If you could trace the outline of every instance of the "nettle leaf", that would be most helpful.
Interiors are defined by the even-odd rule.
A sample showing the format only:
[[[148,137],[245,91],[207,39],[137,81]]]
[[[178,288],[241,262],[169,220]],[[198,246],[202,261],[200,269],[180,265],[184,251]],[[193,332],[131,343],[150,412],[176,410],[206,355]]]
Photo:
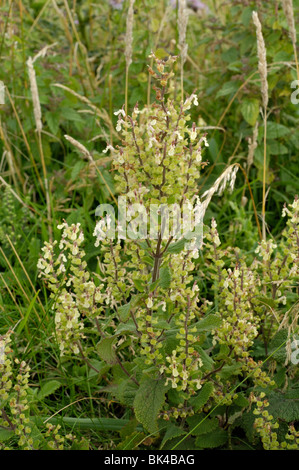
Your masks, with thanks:
[[[164,403],[165,399],[165,394],[167,390],[164,380],[158,380],[150,378],[145,378],[141,383],[134,400],[134,409],[135,415],[137,419],[144,427],[148,432],[154,433],[158,431],[158,427],[157,422],[158,415]]]
[[[14,431],[12,430],[0,429],[0,442],[3,442],[9,439],[14,436]]]
[[[149,286],[149,292],[153,292],[159,284],[160,280],[161,279],[157,279],[156,281],[151,283]]]
[[[239,363],[235,363],[230,365],[225,365],[218,373],[220,376],[222,380],[227,380],[233,376],[237,376],[242,373],[242,367]]]
[[[140,292],[144,292],[145,286],[143,281],[137,279],[133,279],[133,282],[135,286]]]
[[[214,361],[206,352],[203,348],[199,346],[195,346],[197,352],[198,352],[203,364],[202,368],[204,369],[202,370],[208,371],[212,370],[213,366],[215,362]]]
[[[195,325],[197,329],[198,332],[203,331],[210,331],[215,329],[221,325],[221,318],[219,315],[215,314],[210,314],[198,321]]]
[[[166,251],[168,253],[175,254],[179,254],[184,248],[187,241],[187,240],[183,238],[183,239],[180,240],[174,243],[170,244]]]
[[[105,338],[100,341],[97,345],[97,351],[102,360],[109,364],[115,364],[117,363],[116,354],[113,348],[113,346],[116,340],[116,336],[110,336],[112,337]]]
[[[120,323],[115,331],[115,335],[120,336],[118,335],[122,335],[126,333],[131,333],[136,332],[136,326],[133,321],[134,320],[130,320],[125,323]]]
[[[268,355],[272,354],[272,358],[278,362],[279,363],[284,363],[286,359],[286,343],[288,335],[287,329],[280,329],[275,335],[270,342],[268,350]]]
[[[153,267],[154,265],[154,259],[150,256],[145,256],[141,259],[143,260],[141,261]]]
[[[37,395],[37,398],[41,400],[46,397],[52,394],[63,385],[59,381],[55,380],[50,380],[50,381],[45,383],[41,388]]]
[[[212,394],[214,389],[212,382],[208,382],[203,385],[203,386],[196,397],[192,397],[190,400],[190,403],[196,412],[197,411],[203,408],[204,404],[205,405]]]
[[[186,431],[183,429],[174,425],[175,424],[171,423],[167,426],[167,429],[162,441],[160,448],[161,450],[165,446],[166,442],[176,437],[178,437],[186,434]]]
[[[221,88],[217,93],[216,95],[216,99],[219,97],[230,95],[236,92],[239,86],[239,82],[235,81],[231,81],[224,83],[224,84]]]
[[[259,115],[260,103],[258,99],[246,99],[242,102],[241,107],[241,112],[246,122],[250,124],[252,126],[254,126],[257,120]]]
[[[195,442],[197,446],[203,449],[208,448],[215,448],[223,446],[227,441],[228,437],[228,432],[222,429],[215,429],[214,431],[207,433],[198,436]]]
[[[290,128],[279,123],[268,121],[267,124],[267,140],[271,140],[283,137],[291,133]],[[261,127],[260,125],[259,134],[259,138],[262,138],[264,130],[262,125]]]
[[[249,400],[245,397],[243,393],[238,393],[238,395],[236,399],[234,399],[234,405],[236,405],[242,408],[244,408],[249,406]]]
[[[159,272],[159,286],[166,289],[169,288],[171,281],[171,275],[170,268],[167,266],[163,267],[162,267]]]
[[[273,392],[268,395],[269,405],[267,409],[273,416],[275,420],[279,418],[288,422],[296,421],[299,420],[299,387],[290,389],[285,392]]]
[[[211,418],[207,417],[204,413],[200,413],[199,415],[195,415],[187,419],[191,434],[195,436],[199,436],[203,434],[209,433],[213,431],[219,427],[219,422],[217,418],[215,417]]]
[[[130,302],[118,308],[117,310],[121,321],[125,322],[127,321],[130,314],[131,305]]]
[[[275,308],[276,306],[275,301],[271,298],[260,296],[261,297],[257,297],[257,300],[261,302],[263,304],[268,306],[272,308]]]
[[[130,313],[131,309],[132,309],[139,305],[141,300],[144,298],[144,295],[140,294],[137,294],[133,295],[130,301],[126,304],[118,308],[118,312],[120,319],[122,322],[126,322],[128,320]]]
[[[132,407],[135,399],[137,390],[138,390],[137,386],[131,379],[127,378],[127,379],[120,380],[106,387],[106,390],[112,394],[117,401],[123,405],[127,406]]]

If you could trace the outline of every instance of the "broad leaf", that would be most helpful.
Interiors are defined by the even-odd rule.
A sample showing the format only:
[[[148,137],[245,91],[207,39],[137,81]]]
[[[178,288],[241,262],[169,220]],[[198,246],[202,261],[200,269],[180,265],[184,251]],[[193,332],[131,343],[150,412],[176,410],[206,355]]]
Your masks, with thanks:
[[[158,428],[157,421],[158,415],[164,403],[165,399],[165,394],[167,389],[165,386],[165,380],[157,380],[150,378],[145,378],[142,382],[136,394],[134,401],[134,407],[135,415],[138,420],[144,427],[148,432],[153,433],[157,432]]]
[[[37,395],[38,399],[42,400],[44,398],[52,394],[58,389],[60,388],[62,384],[59,381],[55,380],[50,380],[43,385]]]
[[[203,386],[201,390],[199,391],[197,396],[190,399],[190,403],[193,407],[195,411],[197,411],[203,408],[203,407],[207,402],[211,395],[212,395],[214,388],[213,384],[210,382],[206,382]]]
[[[105,338],[100,341],[97,345],[97,351],[102,360],[109,364],[114,364],[117,362],[116,355],[115,350],[114,352],[113,346],[116,340],[115,336]]]

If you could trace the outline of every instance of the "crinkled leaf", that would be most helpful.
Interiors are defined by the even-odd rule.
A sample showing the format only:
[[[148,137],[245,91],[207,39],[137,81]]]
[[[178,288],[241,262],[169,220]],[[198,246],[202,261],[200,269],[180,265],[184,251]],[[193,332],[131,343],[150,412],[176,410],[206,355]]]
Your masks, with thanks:
[[[275,335],[272,339],[269,345],[268,351],[268,355],[272,354],[272,358],[278,362],[279,363],[284,363],[286,359],[286,343],[288,335],[287,329],[280,329]]]
[[[199,415],[195,415],[190,417],[187,421],[192,435],[197,436],[204,434],[209,433],[213,431],[219,427],[219,422],[217,418],[215,417],[213,418],[205,417],[204,413],[200,413]]]
[[[195,325],[197,329],[198,332],[203,331],[210,331],[214,329],[215,329],[221,325],[221,319],[219,315],[215,314],[210,314],[198,321]]]
[[[130,303],[128,303],[124,305],[119,307],[118,308],[117,310],[121,321],[125,322],[128,318],[130,314],[130,309],[131,307]]]
[[[197,437],[196,441],[195,441],[197,446],[203,449],[208,448],[215,448],[223,446],[227,441],[228,437],[227,431],[226,431],[222,429],[217,429],[213,431],[208,433],[203,434]]]
[[[2,429],[0,429],[0,442],[3,442],[9,439],[14,436],[14,431],[10,430]]]
[[[250,124],[252,126],[254,126],[256,122],[259,115],[260,103],[258,99],[246,99],[242,101],[241,108],[241,112],[246,122]]]
[[[267,409],[269,413],[273,415],[274,419],[279,418],[288,422],[296,421],[299,420],[299,387],[298,387],[287,390],[286,392],[273,392],[268,395],[269,405]]]
[[[165,446],[166,442],[173,438],[181,436],[186,434],[186,431],[183,429],[177,426],[172,423],[170,423],[167,427],[167,429],[162,441],[160,448],[161,450]]]
[[[169,288],[171,281],[171,274],[170,270],[168,266],[164,266],[166,267],[162,267],[159,272],[159,286],[166,289]]]
[[[158,431],[157,418],[165,400],[165,394],[167,389],[165,386],[165,380],[157,380],[150,378],[145,378],[141,383],[134,400],[134,407],[135,415],[138,420],[144,427],[148,432],[154,433]]]
[[[113,337],[108,337],[101,340],[97,345],[97,351],[101,359],[105,361],[106,363],[110,364],[114,364],[117,362],[116,358],[116,354],[113,348],[113,346],[116,340],[115,336],[111,336]]]
[[[199,391],[196,397],[192,397],[190,400],[190,403],[193,407],[195,411],[197,411],[203,407],[205,405],[212,394],[214,389],[212,382],[208,382],[203,385],[203,386]]]
[[[169,246],[167,249],[167,253],[176,254],[180,253],[184,248],[185,247],[186,239],[185,240],[184,238],[180,240],[169,245]]]
[[[62,384],[59,381],[55,380],[50,380],[43,385],[37,395],[38,399],[42,400],[44,398],[52,394],[58,389],[60,388]]]

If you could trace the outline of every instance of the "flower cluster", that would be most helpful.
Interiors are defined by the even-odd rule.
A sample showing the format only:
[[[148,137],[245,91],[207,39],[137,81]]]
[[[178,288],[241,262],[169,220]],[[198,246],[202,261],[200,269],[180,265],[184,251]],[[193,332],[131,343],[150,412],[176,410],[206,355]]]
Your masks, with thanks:
[[[80,339],[83,338],[83,330],[84,326],[82,321],[80,321],[82,314],[91,319],[99,315],[102,310],[102,284],[96,286],[95,282],[90,278],[90,274],[87,269],[87,263],[83,260],[85,253],[81,246],[84,240],[83,232],[80,227],[79,223],[70,226],[65,222],[57,227],[58,229],[63,230],[61,240],[59,244],[59,254],[56,256],[55,249],[57,241],[51,244],[46,242],[42,249],[43,255],[38,261],[39,276],[43,277],[52,293],[51,296],[54,302],[56,334],[60,349],[62,355],[70,353],[79,354],[79,349]]]
[[[299,450],[299,433],[292,424],[290,425],[284,441],[279,441],[278,436],[279,423],[274,418],[266,409],[269,405],[269,401],[265,397],[265,393],[262,392],[258,397],[252,397],[252,402],[256,403],[256,407],[253,412],[257,417],[254,423],[254,427],[260,436],[265,450]]]
[[[0,363],[0,426],[17,437],[19,449],[29,450],[33,448],[33,440],[31,436],[32,429],[30,424],[28,398],[28,390],[29,366],[23,361],[20,362],[17,358],[13,359],[13,352],[10,347],[11,339],[11,333],[9,332],[0,338],[0,342],[3,353]],[[4,450],[10,448],[3,445]]]

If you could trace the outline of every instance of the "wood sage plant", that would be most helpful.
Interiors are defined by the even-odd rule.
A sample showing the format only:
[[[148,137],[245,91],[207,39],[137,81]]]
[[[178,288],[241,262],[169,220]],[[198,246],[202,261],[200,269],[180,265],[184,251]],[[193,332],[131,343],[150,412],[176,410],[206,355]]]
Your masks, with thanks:
[[[263,315],[263,307],[257,299],[264,282],[265,261],[248,266],[240,260],[236,261],[221,248],[216,222],[201,236],[202,219],[210,200],[216,193],[221,194],[226,187],[233,189],[238,165],[230,165],[200,199],[197,193],[198,181],[204,166],[203,153],[208,144],[206,135],[201,135],[195,124],[190,122],[190,108],[198,104],[197,94],[193,93],[177,105],[168,94],[168,84],[174,75],[172,70],[176,57],[160,60],[153,53],[154,67],[149,67],[149,72],[155,81],[156,101],[140,110],[136,104],[130,117],[123,108],[115,112],[118,117],[116,129],[120,136],[120,144],[114,148],[109,144],[106,150],[112,153],[118,191],[126,205],[118,204],[118,218],[107,208],[105,217],[100,218],[94,228],[95,245],[99,253],[99,263],[96,272],[91,272],[85,258],[84,235],[80,223],[69,225],[65,221],[57,227],[62,231],[61,242],[46,243],[38,264],[40,275],[46,282],[52,296],[56,335],[62,357],[81,356],[86,363],[100,374],[94,359],[104,367],[107,380],[105,391],[112,394],[119,403],[132,408],[137,419],[147,432],[158,433],[160,420],[172,421],[189,419],[196,413],[200,416],[219,404],[230,405],[238,396],[233,390],[239,375],[252,374],[253,385],[265,387],[274,383],[260,365],[251,356],[250,348],[259,334],[261,322],[268,320]],[[198,277],[203,237],[205,241],[205,257],[207,264],[211,261],[210,272],[217,305],[213,311],[213,301],[202,296]],[[257,250],[263,258],[272,247],[264,241]],[[283,274],[293,262],[293,257],[281,261]],[[188,208],[192,221],[188,229],[183,230],[188,226],[183,208]],[[276,288],[277,303],[282,302],[283,290]],[[126,224],[119,217],[125,206]]]

